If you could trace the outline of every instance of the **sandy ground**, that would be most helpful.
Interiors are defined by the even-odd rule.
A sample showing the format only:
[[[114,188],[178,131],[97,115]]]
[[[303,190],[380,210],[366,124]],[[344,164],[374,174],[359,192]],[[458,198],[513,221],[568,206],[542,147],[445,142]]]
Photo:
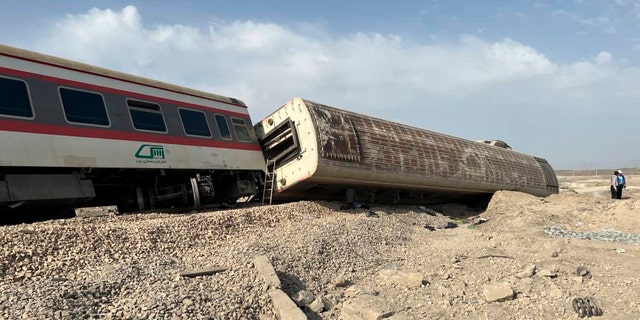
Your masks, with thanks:
[[[576,232],[600,232],[604,230],[616,230],[637,236],[640,231],[639,188],[633,177],[628,177],[629,185],[623,194],[623,200],[610,200],[609,177],[594,177],[560,177],[561,193],[543,199],[519,193],[497,192],[486,211],[480,215],[490,220],[474,229],[464,228],[449,229],[431,234],[417,233],[411,246],[413,250],[408,256],[415,268],[430,275],[437,292],[443,292],[444,305],[450,304],[456,311],[439,313],[445,318],[492,319],[575,319],[578,315],[572,310],[571,300],[576,297],[595,297],[604,311],[601,319],[640,319],[640,254],[638,245],[601,241],[550,237],[544,230],[552,225]],[[482,289],[502,282],[515,291],[515,299],[503,302],[483,303]],[[520,278],[517,274],[533,264],[536,271],[533,276]],[[579,277],[574,271],[581,266],[589,270],[591,277]]]
[[[594,297],[604,312],[598,319],[640,319],[640,243],[593,240],[551,236],[548,231],[552,228],[597,239],[598,235],[616,233],[619,241],[640,241],[640,177],[629,176],[623,200],[610,200],[608,176],[593,177],[559,177],[562,193],[542,198],[516,192],[497,192],[485,211],[454,204],[430,207],[438,214],[433,216],[414,206],[372,206],[370,210],[340,210],[340,203],[308,202],[183,214],[141,214],[120,216],[105,208],[79,210],[79,218],[0,227],[2,250],[0,257],[0,317],[54,318],[237,319],[274,319],[278,313],[252,264],[256,255],[266,255],[282,280],[284,291],[293,298],[303,289],[322,300],[324,308],[302,307],[309,319],[578,319],[571,302],[575,297]],[[209,265],[225,266],[229,271],[196,280],[186,280],[176,276],[180,270],[201,268]],[[366,216],[372,210],[378,217]],[[64,286],[64,295],[57,287]]]
[[[628,177],[629,185],[623,194],[623,200],[610,200],[609,176],[588,177],[559,177],[562,193],[544,198],[513,192],[497,192],[488,207],[480,216],[489,221],[475,227],[463,224],[458,228],[424,232],[416,231],[409,242],[402,268],[424,274],[429,281],[428,290],[411,295],[402,295],[396,288],[380,293],[388,300],[399,296],[406,300],[396,303],[407,306],[408,313],[418,319],[578,319],[572,307],[572,300],[577,297],[594,297],[603,311],[602,319],[640,319],[640,248],[637,241],[640,230],[640,190],[633,177]],[[597,234],[613,230],[621,231],[636,238],[636,244],[624,244],[615,242],[552,237],[544,230],[551,226],[560,227],[567,231]],[[487,302],[487,292],[503,286],[514,290],[513,298],[502,302]],[[380,284],[380,279],[375,277],[362,281],[373,286]],[[456,210],[444,210],[451,218],[456,219]],[[460,215],[467,218],[472,212],[460,211]],[[577,272],[579,267],[588,270],[588,274]],[[423,311],[425,303],[432,308]],[[533,276],[526,271],[534,269]]]

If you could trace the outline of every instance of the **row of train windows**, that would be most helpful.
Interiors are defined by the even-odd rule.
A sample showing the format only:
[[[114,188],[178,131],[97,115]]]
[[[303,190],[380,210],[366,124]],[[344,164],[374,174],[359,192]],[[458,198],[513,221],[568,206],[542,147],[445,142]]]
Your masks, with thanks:
[[[110,123],[103,97],[96,93],[60,87],[59,92],[66,119],[69,123],[92,125],[108,127]],[[33,113],[27,87],[25,82],[13,79],[0,77],[0,115],[29,118],[33,118]],[[167,132],[163,115],[158,104],[137,100],[127,99],[127,104],[134,128],[138,130],[165,133]],[[212,137],[204,111],[178,108],[183,127],[186,135],[201,137]],[[239,141],[252,141],[244,119],[231,118],[232,125]],[[228,140],[232,138],[230,128],[224,115],[215,114],[214,117],[222,138]]]

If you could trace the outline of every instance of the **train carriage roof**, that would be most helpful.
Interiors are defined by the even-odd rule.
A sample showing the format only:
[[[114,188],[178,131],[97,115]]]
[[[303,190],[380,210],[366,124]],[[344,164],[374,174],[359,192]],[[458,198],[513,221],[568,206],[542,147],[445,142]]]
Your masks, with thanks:
[[[238,99],[189,88],[160,81],[150,79],[125,73],[95,66],[40,53],[0,44],[0,55],[10,56],[15,58],[27,60],[77,71],[119,80],[180,93],[217,101],[242,107],[246,107],[245,103]]]

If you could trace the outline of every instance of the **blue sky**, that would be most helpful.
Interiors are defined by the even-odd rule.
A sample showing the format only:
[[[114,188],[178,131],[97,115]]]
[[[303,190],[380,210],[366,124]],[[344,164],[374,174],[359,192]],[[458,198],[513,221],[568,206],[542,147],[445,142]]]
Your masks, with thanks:
[[[636,125],[640,115],[640,89],[640,0],[494,1],[286,1],[78,1],[27,1],[3,0],[3,9],[0,13],[0,43],[37,51],[104,67],[238,98],[247,102],[254,123],[293,97],[301,97],[353,111],[469,139],[499,139],[507,141],[515,150],[547,158],[556,169],[606,168],[640,166],[640,137]]]

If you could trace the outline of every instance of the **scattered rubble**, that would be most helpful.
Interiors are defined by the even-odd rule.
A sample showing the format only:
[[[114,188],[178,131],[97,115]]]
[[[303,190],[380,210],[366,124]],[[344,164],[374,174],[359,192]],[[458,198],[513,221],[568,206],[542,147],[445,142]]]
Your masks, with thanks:
[[[243,206],[230,210],[182,214],[144,214],[118,215],[106,208],[94,214],[87,208],[78,218],[0,227],[0,319],[65,319],[88,318],[119,319],[347,319],[419,320],[424,319],[575,319],[572,302],[575,297],[595,297],[604,319],[635,319],[640,312],[639,247],[632,242],[640,227],[640,203],[633,185],[628,186],[628,199],[618,201],[607,199],[605,180],[602,194],[581,194],[579,186],[569,186],[578,193],[564,193],[543,199],[515,192],[496,192],[486,211],[452,204],[425,207],[409,206],[376,206],[340,211],[340,203],[304,202],[270,206]],[[561,237],[547,231],[556,230],[582,237]],[[379,217],[366,216],[373,210]],[[424,228],[432,225],[434,233]]]
[[[209,267],[201,269],[185,271],[179,273],[180,276],[187,277],[194,277],[210,275],[225,271],[228,269],[223,267],[213,266],[214,267]]]
[[[486,302],[490,303],[493,302],[501,302],[513,299],[515,295],[515,293],[509,284],[503,283],[492,285],[486,286],[483,290],[483,294],[485,298]]]

